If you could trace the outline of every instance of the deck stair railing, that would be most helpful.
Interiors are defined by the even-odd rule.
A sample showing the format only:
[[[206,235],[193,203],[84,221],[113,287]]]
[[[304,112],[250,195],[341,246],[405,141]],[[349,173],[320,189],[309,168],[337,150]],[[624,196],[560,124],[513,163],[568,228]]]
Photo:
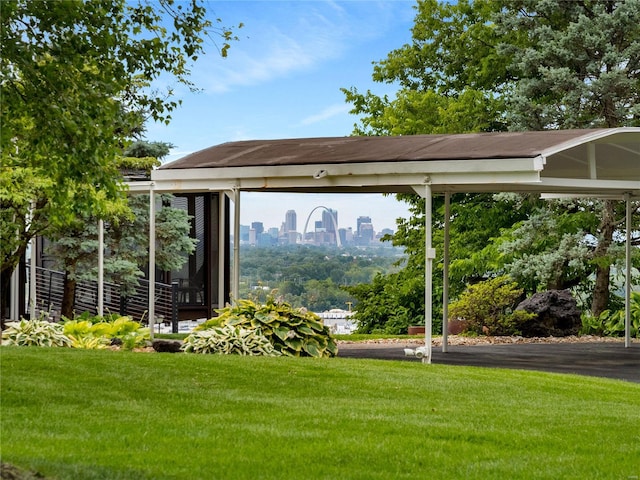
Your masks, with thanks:
[[[132,293],[124,296],[120,285],[108,282],[104,282],[103,304],[105,313],[117,313],[128,316],[143,323],[148,323],[148,310],[149,280],[139,280],[139,284]],[[64,272],[57,271],[36,266],[36,310],[47,312],[57,321],[60,317],[63,296],[64,278]],[[177,300],[178,292],[177,283],[171,284],[155,282],[155,323],[171,323],[173,332],[178,333],[178,321]],[[80,314],[87,311],[97,315],[98,295],[98,284],[94,281],[77,281],[74,302],[74,312]],[[29,266],[27,266],[27,278],[29,278]]]

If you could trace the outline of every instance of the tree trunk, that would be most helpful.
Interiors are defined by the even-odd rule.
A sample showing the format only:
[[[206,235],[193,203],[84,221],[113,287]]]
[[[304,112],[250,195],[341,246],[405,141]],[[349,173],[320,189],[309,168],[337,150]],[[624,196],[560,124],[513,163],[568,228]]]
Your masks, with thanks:
[[[602,215],[599,228],[600,234],[597,247],[594,252],[594,259],[597,263],[591,309],[592,315],[597,316],[607,309],[609,301],[609,291],[611,264],[606,258],[609,248],[612,244],[615,227],[614,208],[614,201],[606,199],[603,203]]]
[[[62,315],[70,319],[73,317],[74,304],[75,296],[76,284],[76,280],[69,277],[69,273],[67,272],[64,278],[63,291],[63,295],[61,309],[61,315]]]

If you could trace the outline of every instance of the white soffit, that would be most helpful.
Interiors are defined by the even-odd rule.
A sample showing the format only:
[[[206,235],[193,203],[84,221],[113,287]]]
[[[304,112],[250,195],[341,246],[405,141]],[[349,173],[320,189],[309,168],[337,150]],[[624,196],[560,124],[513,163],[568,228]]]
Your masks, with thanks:
[[[436,161],[414,161],[387,163],[383,162],[360,163],[271,166],[258,167],[252,166],[238,167],[156,170],[153,174],[156,191],[197,191],[238,189],[242,190],[307,191],[339,192],[351,189],[365,189],[369,192],[403,192],[418,184],[432,184],[435,191],[450,191],[453,186],[460,186],[462,191],[467,191],[469,187],[487,185],[491,191],[503,184],[499,190],[510,189],[507,185],[538,182],[543,165],[542,157],[529,158],[487,159]]]
[[[547,150],[542,153],[546,160],[546,165],[542,177],[565,178],[603,180],[615,180],[640,182],[640,127],[627,127],[605,130],[601,130],[564,143]]]

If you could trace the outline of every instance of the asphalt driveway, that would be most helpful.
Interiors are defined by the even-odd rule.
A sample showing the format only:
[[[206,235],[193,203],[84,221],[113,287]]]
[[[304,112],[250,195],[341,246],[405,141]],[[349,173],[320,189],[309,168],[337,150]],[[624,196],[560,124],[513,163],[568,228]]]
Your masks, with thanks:
[[[636,340],[629,348],[625,348],[623,343],[618,342],[604,343],[595,342],[585,343],[529,343],[484,345],[449,345],[447,353],[443,353],[441,347],[433,347],[432,362],[441,364],[545,371],[550,372],[576,374],[617,379],[640,383],[640,343]],[[340,343],[338,357],[363,358],[420,362],[418,358],[405,356],[404,348],[416,348],[416,344],[395,343]]]

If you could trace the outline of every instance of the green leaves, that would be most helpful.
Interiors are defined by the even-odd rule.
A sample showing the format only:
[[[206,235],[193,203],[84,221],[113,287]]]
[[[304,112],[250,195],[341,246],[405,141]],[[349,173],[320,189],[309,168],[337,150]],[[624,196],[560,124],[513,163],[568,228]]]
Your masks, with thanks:
[[[624,308],[617,310],[605,310],[599,315],[595,316],[590,312],[584,312],[582,316],[582,326],[581,333],[591,335],[622,336],[625,332],[625,322],[626,320]],[[630,300],[630,337],[640,338],[640,292],[632,292]]]
[[[22,319],[18,322],[11,322],[7,323],[7,328],[2,333],[2,346],[27,346],[50,347],[68,347],[72,345],[71,340],[65,335],[61,324],[50,322],[45,319],[35,319],[30,321]]]
[[[248,355],[279,356],[280,354],[273,346],[265,336],[261,334],[260,329],[248,329],[231,325],[226,325],[219,327],[212,327],[206,330],[197,331],[186,337],[183,343],[183,350],[188,353],[213,354],[229,354]]]
[[[122,347],[126,349],[131,349],[145,346],[150,338],[149,330],[137,322],[126,316],[116,316],[104,318],[95,316],[97,317],[86,317],[86,319],[70,320],[65,319],[63,326],[64,334],[68,336],[72,342],[72,347],[94,349],[103,348],[111,343],[111,339],[119,339],[122,343]]]
[[[394,96],[360,92],[354,87],[342,90],[354,114],[361,117],[353,132],[360,135],[404,135],[511,130],[532,130],[629,126],[640,124],[640,28],[640,2],[597,0],[587,2],[466,0],[454,2],[427,0],[418,2],[411,42],[391,51],[386,58],[374,64],[372,78],[377,82],[400,85]],[[591,310],[598,313],[608,305],[610,266],[615,260],[612,247],[622,238],[618,222],[624,215],[614,216],[593,202],[585,202],[566,215],[549,205],[543,206],[540,214],[532,215],[532,208],[510,209],[514,202],[496,201],[485,195],[454,195],[451,203],[451,293],[453,298],[465,283],[509,272],[529,293],[541,288],[575,288],[584,300],[593,299]],[[370,289],[360,289],[356,309],[361,328],[390,330],[407,323],[406,313],[414,309],[394,285],[423,273],[424,251],[424,210],[415,209],[413,218],[399,222],[393,244],[405,246],[410,258],[402,274],[377,279]],[[438,276],[434,278],[434,306],[439,302]],[[433,244],[441,242],[437,229]],[[548,222],[533,223],[548,215]],[[438,210],[435,225],[442,221]]]
[[[199,326],[196,330],[205,332],[211,329],[218,329],[222,326],[247,329],[256,332],[266,338],[279,354],[291,356],[311,356],[316,357],[335,356],[337,352],[337,346],[328,329],[317,315],[302,308],[294,309],[289,304],[276,302],[273,298],[269,298],[265,304],[259,305],[249,300],[239,300],[235,305],[218,310],[219,316],[211,319]]]
[[[0,122],[0,223],[9,227],[0,231],[1,277],[8,279],[30,239],[39,234],[53,236],[51,228],[63,229],[73,225],[78,216],[91,212],[101,219],[126,210],[118,159],[125,144],[141,133],[145,118],[168,122],[172,111],[179,106],[170,87],[165,91],[148,88],[157,78],[165,76],[188,86],[189,64],[204,52],[203,36],[221,37],[226,46],[235,39],[230,28],[216,27],[207,19],[203,2],[196,0],[186,3],[170,0],[130,2],[123,0],[60,1],[3,0],[0,4],[0,28],[2,96]],[[33,207],[33,221],[29,226],[14,220]],[[12,172],[28,172],[17,176]]]
[[[509,335],[520,334],[519,326],[537,315],[523,311],[513,311],[523,292],[509,277],[505,275],[468,286],[458,300],[449,305],[449,319],[454,320],[461,320],[467,323],[465,331],[481,335]]]

